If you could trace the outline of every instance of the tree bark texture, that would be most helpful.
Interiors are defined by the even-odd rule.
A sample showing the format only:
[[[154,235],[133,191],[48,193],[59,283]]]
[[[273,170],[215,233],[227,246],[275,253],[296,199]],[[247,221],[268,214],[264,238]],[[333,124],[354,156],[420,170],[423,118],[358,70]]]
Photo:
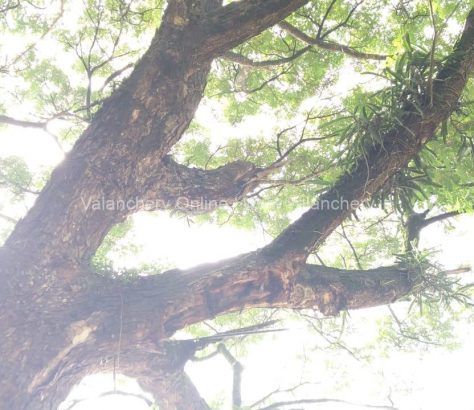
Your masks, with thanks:
[[[305,259],[349,214],[353,209],[330,210],[313,207],[265,248],[222,261],[185,270],[171,270],[158,275],[121,282],[99,276],[88,267],[88,262],[111,227],[125,219],[131,210],[113,211],[84,206],[86,202],[102,199],[155,201],[151,209],[177,209],[191,213],[209,211],[198,205],[175,206],[181,197],[231,202],[237,201],[253,190],[272,170],[260,169],[242,160],[211,170],[188,168],[175,162],[168,154],[187,128],[203,95],[212,59],[279,22],[305,4],[306,0],[242,0],[222,7],[218,1],[171,0],[149,48],[127,80],[105,103],[67,157],[54,171],[50,180],[27,215],[20,221],[0,252],[0,272],[2,283],[0,290],[0,409],[53,409],[64,400],[71,387],[87,374],[114,369],[137,379],[143,387],[151,392],[163,409],[205,409],[209,408],[184,372],[184,365],[196,350],[192,343],[177,343],[169,340],[173,333],[185,326],[225,313],[253,307],[316,308],[326,315],[333,315],[344,309],[355,309],[390,303],[406,295],[417,281],[416,274],[397,266],[361,271],[348,271],[307,264]],[[434,101],[419,112],[407,112],[401,120],[403,125],[396,126],[384,136],[381,144],[370,148],[367,158],[362,159],[326,193],[314,201],[335,200],[364,201],[415,156],[454,109],[474,65],[474,12],[470,12],[460,42],[434,82]]]

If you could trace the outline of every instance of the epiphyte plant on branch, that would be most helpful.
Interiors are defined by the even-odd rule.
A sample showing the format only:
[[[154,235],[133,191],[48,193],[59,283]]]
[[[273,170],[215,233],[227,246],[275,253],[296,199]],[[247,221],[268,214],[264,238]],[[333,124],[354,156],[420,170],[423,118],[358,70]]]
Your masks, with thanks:
[[[247,0],[224,2],[217,0],[137,0],[20,2],[6,0],[0,6],[2,30],[0,73],[3,77],[0,121],[8,141],[18,129],[31,131],[29,138],[46,138],[57,153],[38,167],[17,156],[1,155],[0,186],[6,197],[0,205],[4,244],[0,250],[1,409],[56,409],[85,375],[104,371],[134,377],[162,409],[210,409],[184,368],[197,352],[219,342],[217,351],[234,367],[233,408],[246,408],[240,386],[242,367],[225,344],[240,336],[260,338],[274,313],[289,317],[294,310],[313,322],[321,316],[347,318],[348,311],[412,300],[442,318],[441,305],[449,315],[452,301],[468,309],[470,287],[451,275],[465,274],[468,268],[440,269],[419,247],[419,230],[430,224],[473,209],[472,74],[474,67],[474,11],[466,2],[442,0],[404,2],[372,1]],[[268,240],[260,249],[186,269],[149,265],[122,270],[116,268],[124,235],[133,228],[134,213],[166,213],[195,222],[215,222],[264,231]],[[282,399],[260,392],[263,398],[246,407],[264,409],[331,402],[321,397]],[[400,334],[421,341],[407,324],[391,311]],[[313,326],[325,341],[351,352],[344,342]],[[362,226],[367,240],[352,241],[348,223]],[[439,215],[427,219],[414,211],[434,207]],[[196,336],[177,341],[179,331]],[[375,220],[368,207],[379,208]],[[211,336],[202,331],[207,326],[216,332]],[[357,85],[346,77],[362,77]],[[14,40],[23,47],[10,47]]]

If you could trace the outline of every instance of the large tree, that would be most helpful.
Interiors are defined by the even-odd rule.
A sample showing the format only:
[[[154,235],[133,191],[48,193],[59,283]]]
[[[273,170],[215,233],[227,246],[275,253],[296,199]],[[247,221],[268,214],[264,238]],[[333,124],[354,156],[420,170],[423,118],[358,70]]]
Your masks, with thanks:
[[[81,91],[82,105],[58,106],[40,121],[21,118],[6,110],[0,121],[15,126],[44,129],[57,118],[75,119],[88,125],[50,177],[26,215],[15,226],[0,251],[1,408],[12,409],[55,409],[86,374],[114,369],[119,345],[120,372],[137,379],[164,409],[208,409],[183,368],[199,347],[195,342],[170,342],[175,331],[221,314],[255,308],[318,309],[323,315],[335,315],[344,310],[388,304],[419,290],[424,277],[413,263],[418,231],[426,222],[421,215],[409,228],[405,257],[396,265],[351,270],[314,264],[308,261],[338,227],[369,201],[382,206],[387,200],[402,214],[415,204],[414,193],[404,188],[421,188],[414,177],[422,173],[425,193],[439,192],[441,206],[456,203],[445,198],[453,180],[470,187],[468,166],[457,159],[465,174],[444,175],[424,153],[453,162],[452,152],[471,150],[469,109],[469,78],[474,68],[474,12],[463,3],[433,2],[415,6],[402,2],[385,18],[394,33],[377,24],[377,4],[291,0],[241,0],[222,5],[219,0],[170,0],[151,21],[158,26],[149,46],[138,61],[108,73],[112,62],[131,51],[119,42],[127,28],[142,24],[147,11],[122,1],[87,5],[87,20],[75,35],[63,30],[55,34],[65,49],[74,53],[88,84]],[[222,261],[184,270],[173,269],[154,275],[136,275],[120,281],[114,273],[97,272],[91,261],[109,231],[136,211],[170,210],[186,215],[206,214],[223,204],[232,205],[251,198],[251,204],[272,203],[287,213],[291,194],[301,203],[311,197],[313,205],[286,227],[274,226],[274,239],[263,248]],[[199,167],[178,162],[186,156],[176,147],[188,129],[203,96],[226,99],[234,121],[266,104],[291,112],[275,133],[274,144],[255,138],[244,159],[245,146],[234,142],[234,154],[220,155],[218,150]],[[340,66],[344,58],[359,60],[383,79],[375,92],[359,89],[335,105],[325,104],[323,91],[329,89],[333,69]],[[40,88],[61,72],[40,63],[29,75],[27,59],[35,52],[33,43],[1,68],[4,75],[28,75],[34,91],[54,104],[54,95]],[[15,18],[18,31],[28,25],[28,3],[4,2],[0,13],[7,24]],[[61,1],[59,14],[47,15],[32,32],[42,39],[52,33],[67,3]],[[308,113],[299,127],[291,123],[292,111],[309,98],[318,109]],[[101,73],[107,87],[114,90],[100,99],[91,79]],[[464,27],[452,35],[442,18],[464,18]],[[63,80],[56,88],[73,101]],[[101,48],[101,36],[109,36],[112,44]],[[424,28],[431,27],[433,35],[425,36]],[[188,153],[203,146],[190,144]],[[126,80],[114,82],[129,71]]]

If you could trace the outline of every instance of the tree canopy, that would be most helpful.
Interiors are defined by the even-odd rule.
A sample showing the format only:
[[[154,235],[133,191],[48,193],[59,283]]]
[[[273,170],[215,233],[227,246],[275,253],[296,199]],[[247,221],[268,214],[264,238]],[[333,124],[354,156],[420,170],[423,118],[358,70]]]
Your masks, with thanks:
[[[264,334],[275,334],[296,319],[329,345],[355,354],[341,339],[352,310],[387,305],[388,315],[382,318],[377,340],[383,346],[454,345],[455,322],[472,318],[467,265],[443,267],[431,250],[419,244],[422,230],[472,212],[474,197],[474,149],[473,130],[474,10],[470,2],[450,0],[323,0],[246,0],[221,2],[217,0],[133,0],[36,1],[1,0],[0,75],[2,79],[0,175],[1,202],[0,295],[1,365],[0,404],[9,409],[56,409],[86,374],[112,372],[135,378],[152,397],[143,400],[164,409],[211,409],[183,368],[190,361],[221,355],[233,370],[232,407],[266,409],[348,402],[340,398],[289,396],[293,389],[277,391],[252,404],[241,395],[242,366],[229,342],[237,340],[257,340]],[[188,224],[230,226],[264,234],[262,247],[187,269],[169,265],[165,254],[144,263],[126,262],[138,251],[132,237],[139,213],[185,219]],[[9,152],[19,136],[46,142],[28,155]],[[166,241],[171,232],[159,228],[156,237]],[[392,400],[372,408],[395,409]]]

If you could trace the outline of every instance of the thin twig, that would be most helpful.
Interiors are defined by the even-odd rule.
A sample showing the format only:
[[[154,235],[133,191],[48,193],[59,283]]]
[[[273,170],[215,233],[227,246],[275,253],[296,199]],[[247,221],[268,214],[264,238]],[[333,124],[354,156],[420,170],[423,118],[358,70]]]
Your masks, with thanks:
[[[241,65],[246,66],[257,68],[267,68],[276,66],[286,64],[296,59],[310,50],[313,47],[309,45],[297,51],[290,56],[272,60],[267,60],[259,61],[253,60],[247,57],[237,53],[230,51],[225,53],[222,57],[226,60],[234,62]]]

